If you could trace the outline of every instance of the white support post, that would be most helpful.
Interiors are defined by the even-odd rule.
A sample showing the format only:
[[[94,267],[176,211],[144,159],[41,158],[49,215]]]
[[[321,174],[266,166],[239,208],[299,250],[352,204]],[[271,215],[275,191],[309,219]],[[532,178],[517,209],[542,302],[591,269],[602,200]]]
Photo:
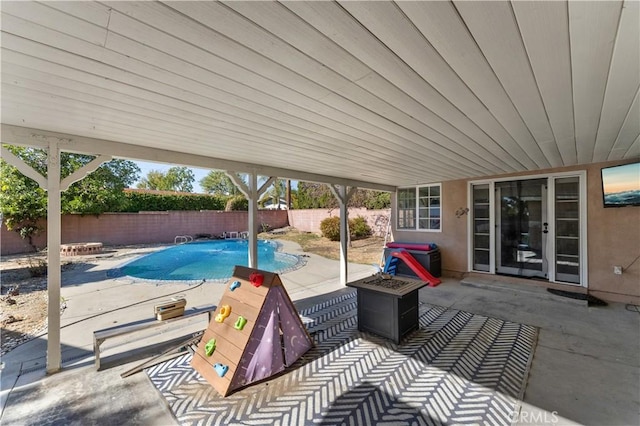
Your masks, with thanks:
[[[346,285],[348,278],[348,252],[349,238],[348,215],[348,210],[347,206],[349,200],[357,188],[355,187],[348,188],[344,185],[329,185],[332,192],[339,202],[340,210],[340,281],[342,285]]]
[[[250,193],[248,199],[248,218],[249,240],[249,268],[258,268],[258,263],[257,238],[258,222],[257,218],[258,214],[257,201],[258,196],[257,189],[257,176],[254,172],[249,175],[249,185]]]
[[[250,268],[258,268],[258,258],[257,239],[259,223],[258,222],[258,199],[274,181],[276,177],[269,177],[265,183],[258,188],[258,175],[254,172],[248,174],[249,178],[248,186],[238,176],[236,172],[230,171],[225,171],[231,180],[248,199],[248,214],[249,244],[248,263]]]
[[[61,201],[60,178],[60,149],[57,142],[49,142],[47,165],[47,191],[48,195],[47,218],[47,236],[48,270],[47,282],[48,292],[48,329],[46,369],[47,373],[55,373],[61,369],[60,313],[61,275],[60,253],[61,235]]]
[[[95,170],[103,163],[111,160],[111,156],[103,155],[99,156],[61,181],[60,176],[61,167],[60,162],[60,140],[48,140],[47,173],[46,178],[18,157],[11,153],[6,147],[2,146],[2,157],[9,164],[17,168],[21,173],[37,182],[40,187],[47,191],[47,277],[48,299],[48,331],[46,369],[47,373],[55,373],[61,369],[60,308],[61,282],[61,265],[60,256],[61,234],[61,192],[67,189],[73,183],[82,179]]]

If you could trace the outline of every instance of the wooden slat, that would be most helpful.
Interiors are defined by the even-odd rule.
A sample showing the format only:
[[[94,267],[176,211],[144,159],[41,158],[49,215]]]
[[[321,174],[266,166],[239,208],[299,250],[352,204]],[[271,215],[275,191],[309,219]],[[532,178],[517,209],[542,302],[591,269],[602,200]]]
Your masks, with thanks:
[[[340,3],[350,14],[360,22],[422,78],[491,137],[494,141],[486,141],[485,145],[477,144],[477,148],[473,148],[477,154],[492,162],[499,161],[503,170],[517,170],[521,165],[495,141],[499,142],[504,131],[487,109],[477,98],[408,19],[397,6],[389,2],[348,2]],[[374,88],[384,87],[378,78],[367,87]],[[381,94],[379,88],[375,93]],[[384,95],[385,99],[393,97]]]
[[[621,7],[621,2],[615,1],[608,2],[569,2],[569,20],[574,101],[575,125],[578,163],[590,163],[593,159],[596,136],[601,113],[605,90],[613,49]]]
[[[37,128],[13,125],[2,122],[1,127],[3,143],[25,146],[33,146],[47,149],[49,141],[53,140],[60,144],[65,151],[95,155],[109,155],[113,157],[135,159],[157,163],[167,163],[207,169],[228,170],[256,173],[260,176],[276,176],[310,182],[328,183],[332,184],[391,192],[395,192],[395,187],[387,184],[381,184],[370,181],[313,173],[292,168],[282,168],[274,167],[268,164],[259,164],[204,155],[200,152],[196,154],[174,150],[178,145],[174,145],[172,149],[160,149],[156,143],[149,146],[117,142],[112,139],[100,139],[74,134],[67,132],[63,133]]]
[[[218,350],[208,359],[200,355],[200,349],[193,357],[190,365],[201,374],[216,390],[220,395],[225,396],[227,395],[236,366],[229,365],[229,360],[222,355],[218,355]],[[224,377],[219,377],[212,365],[219,362],[229,366],[229,370]]]
[[[165,103],[173,105],[179,102],[175,98],[164,97],[151,92],[144,91],[90,74],[84,74],[68,68],[59,67],[54,64],[36,61],[31,57],[16,58],[15,52],[9,52],[4,55],[6,67],[4,67],[8,76],[16,66],[12,66],[12,62],[26,63],[31,67],[39,68],[35,70],[19,66],[13,74],[32,78],[36,78],[40,81],[49,81],[66,90],[74,90],[84,86],[78,81],[89,81],[93,85],[82,90],[90,96],[99,95],[105,99],[124,100],[129,104],[145,110],[158,110],[176,117],[187,117],[192,120],[201,117],[202,122],[211,123],[211,119],[222,113],[223,120],[228,120],[237,126],[237,124],[246,120],[236,118],[230,114],[225,114],[215,110],[200,107],[192,103],[180,102],[180,109],[165,107]],[[398,167],[408,167],[410,162],[394,157],[380,153],[381,158],[389,165],[396,163]],[[316,146],[324,146],[328,142],[341,139],[326,138],[317,133],[307,132],[317,141],[323,143]],[[56,76],[61,76],[72,72],[73,80],[58,78],[42,72],[45,68],[49,73],[56,72]],[[272,127],[284,125],[272,120],[264,119],[264,123]],[[287,130],[299,132],[301,128],[285,125]],[[250,112],[237,110],[242,117],[251,116]],[[373,150],[368,156],[375,158],[377,153]],[[335,134],[339,137],[350,139],[347,135]],[[230,109],[234,107],[228,105],[219,109]],[[253,114],[259,120],[264,117]],[[342,153],[348,153],[342,144],[343,148]],[[105,88],[95,86],[94,84],[99,84]],[[137,94],[136,98],[130,95]],[[151,97],[153,101],[146,99]],[[361,143],[365,143],[364,139]]]
[[[446,99],[398,58],[385,46],[374,37],[339,6],[326,2],[290,2],[285,5],[327,37],[343,47],[391,83],[432,111],[428,122],[433,128],[446,135],[448,130],[443,127],[442,119],[462,132],[485,148],[495,143],[488,136]],[[379,81],[372,85],[364,86],[369,80],[365,78],[357,82],[362,86],[373,93],[379,88]],[[386,99],[394,99],[390,102],[400,102],[400,99],[390,98],[387,94]]]
[[[118,57],[106,52],[99,56],[104,60],[110,56],[112,63],[120,68],[127,67],[137,75],[149,75],[154,77],[158,80],[166,79],[170,77],[177,79],[184,83],[187,87],[195,85],[199,87],[193,89],[194,92],[208,92],[212,88],[209,86],[197,85],[194,81],[185,79],[174,75],[169,76],[166,72],[160,71],[156,68],[141,68],[141,64],[123,55]],[[90,50],[83,46],[81,41],[68,39],[65,48],[75,50],[84,54],[91,54]],[[399,139],[393,137],[393,140],[381,142],[381,146],[390,150],[399,145]],[[433,158],[433,153],[438,154],[438,150],[434,150],[425,152],[421,149],[416,153],[424,152],[425,158],[429,157]],[[64,56],[64,52],[57,52],[50,59],[60,60],[60,56]],[[448,151],[448,155],[455,164],[457,155]],[[46,32],[42,32],[41,40],[44,41],[50,38]],[[119,72],[118,70],[111,68],[104,69],[110,74]],[[42,55],[43,46],[38,45],[34,47],[40,50],[39,54]],[[368,140],[374,140],[379,139],[369,133]],[[473,169],[473,165],[461,165],[461,171],[466,167]],[[291,108],[283,103],[284,106],[294,112],[300,111]],[[257,95],[257,92],[252,92],[246,96],[251,98],[251,95]],[[18,42],[25,44],[24,39]],[[81,60],[74,56],[73,60]],[[318,115],[312,115],[316,120]],[[96,63],[94,65],[102,67],[101,65]],[[19,26],[14,31],[19,31]],[[419,144],[416,148],[422,148]]]
[[[351,81],[357,81],[373,71],[364,64],[355,58],[340,46],[323,37],[319,37],[318,32],[299,18],[280,3],[274,2],[228,2],[223,5],[236,11],[248,19],[257,23],[270,32],[311,57],[315,58],[321,64],[331,64],[334,71]]]
[[[635,140],[632,144],[627,152],[624,156],[625,159],[630,159],[634,158],[636,159],[640,157],[640,135],[637,136]]]
[[[62,55],[58,53],[55,55],[52,54],[52,57],[55,56],[55,58],[59,59],[64,55]],[[38,48],[41,50],[44,48],[38,44]],[[22,40],[21,41],[24,45],[24,41]],[[428,152],[426,152],[426,154],[431,154]],[[428,162],[425,163],[428,164]]]
[[[344,97],[377,113],[445,147],[459,145],[462,150],[456,150],[458,154],[484,163],[485,168],[491,164],[500,163],[504,170],[512,170],[491,153],[392,85],[385,81],[380,83],[388,89],[394,88],[393,95],[380,97],[376,90],[367,91],[338,74],[329,72],[334,62],[326,63],[314,61],[308,56],[323,49],[319,46],[304,55],[269,32],[293,26],[300,29],[300,20],[291,14],[284,16],[288,18],[284,23],[282,17],[276,22],[270,22],[260,19],[259,23],[269,31],[260,30],[254,25],[229,12],[225,7],[217,3],[172,3],[172,7],[222,33],[246,46],[266,55],[271,59],[293,71],[306,76],[332,90],[332,93],[322,98],[322,102],[342,108]],[[252,12],[252,19],[263,18],[271,14],[261,15],[261,10],[282,7],[271,3],[249,5],[243,12]],[[289,31],[285,33],[293,37],[286,42],[293,43],[298,39]],[[438,126],[441,136],[429,126]],[[323,45],[335,45],[327,40]],[[442,141],[442,134],[448,136]],[[462,139],[453,135],[462,135]]]
[[[538,164],[544,167],[561,165],[561,163],[553,134],[541,100],[538,88],[509,2],[464,2],[456,1],[454,4],[479,47],[530,131],[539,149],[543,153],[544,157],[537,157]],[[537,24],[544,28],[545,24],[540,22]],[[535,151],[535,147],[531,144],[531,149]]]
[[[189,113],[167,109],[161,112],[155,112],[157,105],[150,102],[145,106],[145,100],[137,100],[126,95],[117,97],[115,101],[97,95],[109,96],[111,92],[93,88],[84,87],[79,83],[69,82],[61,87],[53,86],[24,78],[24,74],[6,70],[5,74],[11,82],[11,86],[18,86],[53,95],[62,96],[79,101],[85,102],[123,112],[133,114],[135,118],[141,119],[145,117],[162,120],[166,123],[174,123],[190,129],[199,129],[207,131],[217,129],[233,137],[239,131],[256,138],[256,149],[266,140],[270,140],[282,148],[289,146],[293,147],[303,141],[308,145],[306,152],[313,158],[313,155],[327,155],[356,154],[347,150],[333,149],[314,140],[305,141],[292,134],[252,123],[223,113],[218,119],[214,113],[207,117],[202,117]],[[129,100],[126,104],[121,103],[122,99]],[[331,141],[333,145],[337,145],[337,141]],[[29,69],[24,71],[29,75]],[[84,91],[76,91],[82,88]]]
[[[294,156],[295,150],[290,153],[274,151],[266,148],[265,139],[244,135],[240,136],[236,133],[229,133],[221,129],[209,128],[201,131],[193,126],[184,127],[167,121],[138,116],[116,109],[107,109],[103,106],[97,109],[91,104],[74,102],[61,97],[55,99],[56,105],[47,110],[43,105],[51,100],[51,96],[27,91],[15,93],[13,86],[6,86],[4,97],[7,101],[13,102],[16,106],[29,101],[44,120],[43,114],[52,116],[62,121],[66,117],[73,116],[76,123],[87,122],[86,126],[94,132],[107,125],[114,130],[114,135],[125,137],[129,132],[146,133],[149,141],[172,140],[166,144],[166,148],[188,141],[194,144],[200,140],[204,144],[213,140],[217,141],[218,145],[210,145],[209,153],[220,155],[244,155],[246,159],[254,161],[286,164],[286,161],[303,161],[310,167],[315,166],[318,170],[335,171],[348,160],[344,157],[322,157],[305,150],[300,155]],[[353,167],[354,171],[359,168],[364,173],[377,164],[369,157],[365,162]],[[243,141],[244,147],[232,142],[232,141]],[[247,147],[253,145],[253,152],[246,152]],[[224,141],[228,141],[228,148],[222,149]],[[384,159],[378,164],[382,167],[386,165]],[[380,177],[392,177],[392,175],[383,173]],[[12,114],[7,114],[6,120],[11,120]],[[105,134],[95,133],[95,136],[105,137]],[[408,166],[402,166],[402,170],[408,171]],[[118,127],[124,130],[120,133],[116,132]],[[20,122],[20,117],[15,117],[16,122]],[[436,166],[431,170],[438,170]]]
[[[543,155],[499,81],[451,2],[398,2],[397,4],[407,15],[415,25],[466,84],[491,112],[511,136],[501,138],[501,144],[530,171],[545,166]]]
[[[606,161],[620,131],[624,120],[630,109],[634,99],[634,91],[628,88],[640,86],[640,1],[626,1],[622,9],[619,26],[605,93],[595,144],[593,162]],[[636,114],[636,119],[640,122],[640,115]]]
[[[607,159],[608,160],[617,160],[625,158],[631,158],[635,155],[639,155],[637,143],[640,132],[640,90],[636,90],[635,96],[632,104],[617,136],[613,147]]]
[[[561,158],[561,164],[565,166],[577,164],[576,142],[574,129],[571,74],[570,51],[567,4],[563,2],[524,2],[516,1],[511,3],[513,8],[526,50],[538,85]]]
[[[208,43],[204,46],[202,42],[197,48],[149,28],[144,33],[138,27],[135,33],[131,32],[130,20],[120,14],[113,14],[109,28],[126,36],[126,40],[111,34],[107,44],[109,48],[133,57],[143,56],[154,65],[188,76],[192,70],[194,79],[205,81],[205,74],[209,85],[227,86],[236,84],[231,81],[216,83],[217,76],[193,67],[185,67],[184,62],[177,62],[172,56],[177,56],[187,62],[196,63],[211,70],[228,75],[242,76],[242,83],[273,94],[294,104],[375,135],[379,135],[389,140],[393,145],[386,145],[387,149],[398,147],[414,150],[430,149],[432,153],[447,157],[453,161],[465,154],[468,162],[478,157],[469,151],[465,152],[455,148],[451,143],[435,144],[422,136],[425,129],[421,128],[422,132],[414,132],[409,129],[396,126],[385,118],[393,112],[389,110],[376,114],[357,106],[357,102],[350,102],[339,96],[329,95],[329,91],[320,96],[316,93],[306,93],[312,98],[318,96],[322,98],[322,104],[299,94],[305,89],[303,82],[290,78],[290,72],[284,68],[259,76],[248,72],[243,68],[219,59],[220,55],[231,56],[227,50],[221,50],[225,43]],[[253,64],[235,53],[232,57],[251,69],[260,69],[261,74],[270,68],[261,61]],[[171,57],[158,58],[159,52],[151,52],[142,43],[171,53]],[[153,21],[154,26],[169,25],[168,20]],[[209,55],[203,50],[206,46],[217,54]],[[241,50],[237,45],[226,47],[236,52]],[[135,37],[141,43],[136,46],[130,39]],[[277,77],[281,80],[279,84],[271,79]],[[145,15],[144,19],[151,20],[149,16]],[[372,130],[371,125],[380,127]],[[141,50],[145,50],[145,54],[141,55]],[[247,90],[247,87],[237,89]],[[467,167],[474,167],[471,163]]]
[[[106,26],[98,26],[52,8],[43,3],[38,3],[31,1],[10,1],[2,3],[3,29],[4,31],[5,20],[7,16],[12,16],[24,19],[29,22],[47,27],[86,41],[95,45],[103,45],[105,41],[107,33]],[[25,23],[26,27],[32,27],[31,23]]]
[[[120,112],[115,116],[99,116],[104,110],[97,112],[77,104],[67,106],[65,100],[57,99],[57,107],[46,108],[38,105],[38,99],[46,99],[46,97],[32,97],[24,94],[16,95],[7,92],[4,99],[13,103],[15,111],[5,117],[5,122],[31,124],[19,113],[28,111],[32,114],[40,116],[41,121],[53,126],[56,131],[68,133],[69,129],[56,127],[56,123],[62,123],[65,118],[73,118],[77,125],[84,122],[88,133],[96,137],[127,138],[128,133],[137,132],[137,136],[147,136],[143,139],[137,138],[138,143],[156,146],[167,149],[174,148],[183,144],[187,140],[202,153],[222,155],[241,156],[258,164],[268,163],[272,164],[281,163],[283,159],[293,162],[308,162],[309,167],[313,166],[312,159],[278,153],[258,152],[253,155],[247,154],[246,150],[251,141],[239,138],[227,139],[213,132],[197,133],[190,130],[185,132],[181,127],[172,128],[158,120],[156,129],[152,125],[146,130],[136,119]],[[328,157],[323,164],[322,159],[317,160],[316,168],[329,172],[338,173],[340,162]],[[236,148],[223,151],[211,142],[222,144],[225,141],[230,147],[236,143]],[[23,106],[20,104],[28,99],[33,99],[33,106]],[[371,166],[364,163],[362,169],[363,173],[369,170]],[[237,145],[238,141],[244,143],[244,148]]]
[[[207,361],[213,363],[214,358],[206,356],[205,348],[206,344],[214,337],[216,340],[216,351],[219,347],[224,353],[228,359],[233,361],[237,365],[242,355],[244,348],[237,346],[237,339],[228,340],[221,336],[216,334],[214,330],[207,328],[198,347],[197,352]]]
[[[350,180],[373,185],[406,185],[632,157],[638,151],[639,3],[609,2],[511,2],[490,3],[410,2],[384,3],[286,2],[280,3],[156,2],[5,2],[2,7],[3,123],[130,143],[112,145],[144,157],[154,156],[136,146],[160,148],[207,156],[213,164],[239,164],[288,173],[292,163],[306,175]]]
[[[46,6],[63,12],[67,14],[81,19],[96,25],[106,28],[108,24],[110,13],[110,9],[106,6],[96,2],[84,1],[47,1]]]

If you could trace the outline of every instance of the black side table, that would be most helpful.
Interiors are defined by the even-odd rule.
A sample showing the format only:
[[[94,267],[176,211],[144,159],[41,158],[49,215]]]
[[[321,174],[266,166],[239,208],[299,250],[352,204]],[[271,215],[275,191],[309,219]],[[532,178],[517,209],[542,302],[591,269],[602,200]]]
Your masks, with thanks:
[[[379,274],[345,284],[357,289],[358,319],[358,330],[375,334],[393,340],[397,345],[405,335],[418,328],[418,290],[428,284],[426,282]]]

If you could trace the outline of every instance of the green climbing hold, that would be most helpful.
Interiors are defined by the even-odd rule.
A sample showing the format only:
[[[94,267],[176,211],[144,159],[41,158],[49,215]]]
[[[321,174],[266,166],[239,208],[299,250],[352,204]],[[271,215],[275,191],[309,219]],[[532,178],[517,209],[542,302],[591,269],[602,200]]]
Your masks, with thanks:
[[[207,357],[211,356],[214,352],[216,348],[216,340],[217,339],[213,338],[206,343],[205,348],[205,353]]]

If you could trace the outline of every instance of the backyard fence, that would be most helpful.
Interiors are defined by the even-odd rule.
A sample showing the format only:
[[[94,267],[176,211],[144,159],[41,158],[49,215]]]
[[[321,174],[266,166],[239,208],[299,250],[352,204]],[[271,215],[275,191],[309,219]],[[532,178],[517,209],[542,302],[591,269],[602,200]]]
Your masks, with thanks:
[[[248,211],[168,211],[164,212],[108,213],[97,215],[86,215],[72,214],[62,215],[61,244],[85,242],[101,242],[104,246],[167,243],[173,243],[176,236],[183,235],[196,236],[219,236],[226,232],[244,232],[248,230]],[[339,209],[306,209],[304,210],[262,210],[258,211],[259,223],[267,225],[270,229],[281,228],[289,225],[303,232],[320,233],[320,224],[323,219],[333,216],[339,216]],[[364,217],[375,235],[383,237],[387,230],[389,210],[369,210],[362,208],[350,208],[348,217],[353,218],[359,216]],[[21,238],[17,232],[8,231],[2,223],[1,234],[1,254],[5,255],[30,252],[34,251],[27,240]],[[46,219],[39,222],[41,230],[32,240],[34,245],[39,249],[46,247]]]
[[[312,209],[292,210],[288,211],[289,225],[300,231],[307,232],[320,233],[320,223],[326,218],[334,216],[339,217],[339,209]],[[372,229],[373,235],[377,236],[384,237],[387,231],[390,209],[380,210],[369,210],[365,208],[348,208],[348,215],[350,219],[360,216],[364,218]]]
[[[62,215],[61,239],[62,244],[82,242],[102,242],[105,246],[122,245],[164,243],[173,243],[176,236],[182,235],[199,236],[219,236],[226,232],[244,232],[248,230],[248,211],[170,211],[166,212],[108,213],[97,215]],[[1,255],[7,255],[34,251],[27,240],[21,238],[17,232],[9,231],[2,223],[1,236]],[[280,228],[288,225],[287,211],[282,210],[259,210],[258,215],[259,223],[267,225],[271,228]],[[46,219],[38,223],[42,230],[33,239],[34,245],[39,249],[46,247]]]

